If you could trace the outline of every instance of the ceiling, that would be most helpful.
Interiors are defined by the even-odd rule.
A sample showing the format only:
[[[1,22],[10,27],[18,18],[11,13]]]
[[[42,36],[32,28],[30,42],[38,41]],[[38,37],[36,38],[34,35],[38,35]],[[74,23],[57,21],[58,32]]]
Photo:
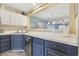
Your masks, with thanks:
[[[36,5],[32,5],[35,3],[3,3],[3,5],[10,7],[19,11],[23,12],[27,12],[33,8],[39,5],[41,4],[39,3],[37,4],[36,2]]]
[[[59,20],[63,18],[68,18],[69,16],[69,4],[67,3],[59,3],[53,6],[52,7],[53,3],[52,3],[51,7],[48,8],[37,13],[33,14],[33,16],[41,18],[48,21],[49,20]],[[37,6],[41,4],[42,3],[36,3],[35,7],[33,4],[34,3],[3,3],[3,5],[13,8],[19,11],[20,11],[24,12],[22,11],[27,12]],[[79,7],[79,6],[78,5],[78,7]]]
[[[63,18],[68,18],[69,16],[69,4],[65,3],[61,3],[57,5],[56,5],[42,11],[38,13],[35,13],[33,16],[41,18],[45,20],[53,20],[56,19],[54,20],[58,19],[56,20]]]

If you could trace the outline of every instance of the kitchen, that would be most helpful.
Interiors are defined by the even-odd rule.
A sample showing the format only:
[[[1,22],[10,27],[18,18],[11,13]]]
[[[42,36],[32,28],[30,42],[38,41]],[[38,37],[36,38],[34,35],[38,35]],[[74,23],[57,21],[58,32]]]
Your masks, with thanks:
[[[79,17],[78,19],[79,9],[79,4],[75,3],[3,3],[1,4],[0,5],[0,56],[78,56],[78,31],[79,33],[78,28],[78,21]]]

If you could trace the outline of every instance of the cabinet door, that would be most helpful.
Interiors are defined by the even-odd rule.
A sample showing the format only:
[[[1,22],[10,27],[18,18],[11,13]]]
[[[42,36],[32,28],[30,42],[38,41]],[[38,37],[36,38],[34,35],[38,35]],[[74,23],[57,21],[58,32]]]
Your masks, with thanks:
[[[10,36],[5,35],[1,35],[3,36],[0,36],[0,51],[1,53],[6,51],[10,50],[11,45],[10,42]]]
[[[22,20],[23,22],[22,15],[19,14],[18,17],[19,18],[18,21],[18,25],[21,26],[22,26]]]
[[[9,11],[1,10],[0,11],[0,20],[1,24],[3,24],[10,25],[10,12]]]
[[[23,43],[23,41],[22,36],[12,36],[11,39],[11,49],[16,50],[22,50],[24,46]]]
[[[74,46],[72,46],[71,51],[71,56],[78,56],[78,47]]]
[[[43,46],[42,46],[39,44],[33,43],[33,56],[43,56],[43,52],[45,52],[43,50]]]
[[[20,25],[23,26],[27,26],[27,16],[21,15],[20,16]]]
[[[27,16],[23,16],[23,26],[27,26]]]
[[[11,12],[11,25],[18,25],[18,15],[15,13]]]
[[[4,48],[0,48],[0,53],[6,52],[6,51],[10,50],[10,47],[2,47]]]

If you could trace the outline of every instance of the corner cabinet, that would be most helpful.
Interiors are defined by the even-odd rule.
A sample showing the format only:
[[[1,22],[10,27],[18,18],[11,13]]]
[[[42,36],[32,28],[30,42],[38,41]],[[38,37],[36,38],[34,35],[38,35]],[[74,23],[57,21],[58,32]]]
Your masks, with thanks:
[[[44,45],[43,44],[44,40],[37,38],[33,37],[32,42],[32,55],[35,56],[44,56]]]
[[[15,12],[10,12],[10,24],[13,25],[18,26],[18,20],[19,22],[18,14],[14,13]]]
[[[27,16],[24,15],[20,15],[19,13],[19,26],[27,26]]]

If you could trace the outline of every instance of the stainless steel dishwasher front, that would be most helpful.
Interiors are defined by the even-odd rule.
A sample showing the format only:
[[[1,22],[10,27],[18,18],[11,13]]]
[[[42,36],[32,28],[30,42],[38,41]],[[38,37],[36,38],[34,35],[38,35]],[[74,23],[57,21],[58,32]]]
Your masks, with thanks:
[[[31,37],[30,36],[26,36],[25,41],[25,52],[27,56],[31,56]]]

